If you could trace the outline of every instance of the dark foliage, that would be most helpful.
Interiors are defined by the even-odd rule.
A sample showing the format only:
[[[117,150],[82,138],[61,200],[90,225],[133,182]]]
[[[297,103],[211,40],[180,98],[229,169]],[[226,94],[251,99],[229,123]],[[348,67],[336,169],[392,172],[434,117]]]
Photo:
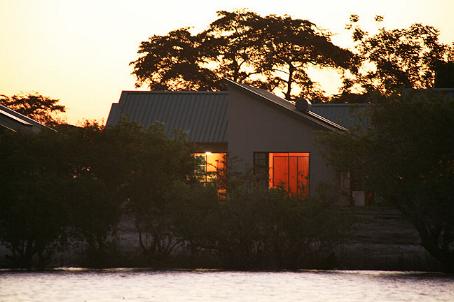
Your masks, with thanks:
[[[204,60],[204,56],[201,49],[201,43],[198,36],[193,36],[186,27],[177,30],[170,32],[165,36],[160,36],[156,35],[141,43],[138,53],[142,55],[137,60],[130,63],[135,66],[133,73],[137,78],[136,86],[140,87],[141,85],[146,83],[151,90],[195,90],[202,91],[219,89],[218,78],[211,70],[203,66]]]
[[[127,159],[127,154],[122,147],[121,138],[117,134],[125,125],[112,129],[106,129],[95,123],[86,123],[82,128],[60,127],[58,135],[64,136],[67,142],[64,154],[71,168],[70,180],[65,188],[68,199],[68,213],[71,238],[86,243],[86,260],[89,265],[101,265],[107,261],[110,253],[115,247],[116,228],[120,220],[125,201],[125,195],[122,191],[124,184],[124,175],[125,171],[123,162]]]
[[[173,214],[175,208],[175,204],[171,197],[172,188],[179,182],[190,182],[194,171],[195,164],[191,152],[191,146],[185,142],[185,138],[177,133],[174,139],[167,139],[161,126],[156,126],[144,131],[138,131],[139,137],[130,144],[128,164],[130,171],[125,191],[128,197],[128,207],[134,218],[139,237],[139,242],[144,254],[154,260],[168,257],[180,242],[175,235],[175,226]]]
[[[356,59],[357,68],[352,68],[354,74],[344,74],[344,93],[361,90],[367,93],[376,92],[382,95],[400,94],[405,88],[424,89],[434,87],[435,72],[439,63],[452,61],[453,47],[439,41],[439,31],[431,26],[415,23],[407,28],[397,29],[387,29],[381,26],[376,34],[371,35],[359,26],[359,19],[358,15],[352,15],[346,29],[351,30],[355,45],[354,50],[357,55]],[[379,23],[384,19],[378,15],[375,20]]]
[[[454,100],[436,93],[425,93],[409,94],[399,98],[393,97],[376,106],[371,117],[372,126],[365,132],[330,137],[326,140],[332,151],[329,155],[330,161],[343,171],[348,169],[356,171],[363,175],[365,185],[369,190],[374,191],[384,199],[398,207],[412,222],[420,234],[422,244],[430,254],[440,261],[446,271],[454,272],[454,151],[454,136],[452,130],[454,126]]]
[[[67,183],[69,179],[69,169],[63,155],[64,143],[62,139],[50,132],[44,132],[39,135],[34,135],[2,131],[0,137],[0,189],[1,193],[0,204],[0,240],[11,252],[9,260],[13,266],[20,267],[42,266],[46,264],[52,255],[65,241],[65,231],[67,224],[67,193],[61,190]]]
[[[303,201],[290,198],[284,192],[276,191],[265,192],[254,189],[249,178],[245,176],[229,177],[228,196],[220,199],[215,187],[198,182],[194,169],[197,165],[191,154],[191,147],[179,133],[171,139],[166,137],[160,125],[145,129],[125,122],[114,128],[104,128],[94,123],[88,123],[83,127],[61,125],[57,127],[58,132],[46,131],[35,134],[26,134],[1,131],[0,138],[0,187],[2,194],[0,201],[0,242],[9,249],[9,266],[30,268],[47,266],[56,252],[67,253],[74,249],[85,252],[83,264],[91,266],[114,265],[121,254],[117,246],[117,234],[120,222],[133,223],[143,256],[141,264],[162,267],[185,254],[191,261],[207,257],[219,267],[249,269],[293,269],[305,266],[325,267],[334,264],[330,257],[343,232],[344,222],[325,201]]]
[[[353,57],[351,52],[333,45],[330,39],[330,34],[309,21],[282,16],[270,15],[263,17],[251,11],[240,10],[232,12],[222,11],[218,12],[218,18],[209,25],[208,29],[194,36],[185,28],[173,31],[164,36],[153,36],[141,43],[138,53],[140,58],[130,63],[134,66],[133,73],[137,78],[137,86],[147,84],[151,90],[196,90],[203,91],[220,89],[222,78],[228,78],[241,83],[249,84],[272,91],[276,89],[283,91],[286,99],[291,100],[302,97],[311,99],[322,98],[322,92],[316,89],[316,83],[312,81],[307,73],[308,68],[312,66],[338,68],[350,68]]]
[[[194,183],[190,184],[181,182],[176,182],[168,191],[167,196],[172,210],[170,214],[172,218],[173,228],[175,238],[178,243],[178,248],[182,249],[189,253],[190,257],[196,258],[202,255],[210,254],[216,246],[218,226],[219,224],[219,204],[218,195],[214,186],[208,186],[198,183]]]
[[[274,15],[270,15],[263,18],[257,25],[257,32],[260,28],[261,54],[264,58],[258,68],[265,77],[265,81],[270,86],[265,88],[272,90],[276,87],[283,91],[287,100],[294,100],[300,98],[304,98],[312,100],[317,100],[324,99],[323,92],[318,88],[316,83],[310,78],[307,72],[309,67],[315,67],[319,68],[326,67],[347,69],[354,66],[352,64],[354,57],[350,51],[336,46],[331,42],[329,33],[320,29],[313,23],[306,20],[296,19],[295,20],[287,16],[282,17]]]
[[[331,268],[335,266],[334,249],[341,241],[348,228],[347,219],[338,212],[330,204],[320,200],[299,200],[291,198],[283,191],[245,191],[236,189],[230,196],[227,202],[220,207],[219,222],[217,226],[217,251],[225,267],[240,269],[297,269],[303,267]]]
[[[222,89],[221,79],[227,78],[240,83],[248,84],[274,92],[282,92],[287,101],[303,98],[316,102],[329,101],[319,86],[308,74],[309,68],[330,68],[342,73],[343,87],[340,95],[332,98],[335,102],[366,102],[376,98],[368,98],[370,94],[388,95],[399,93],[406,88],[423,89],[433,87],[436,69],[442,62],[452,62],[454,48],[439,41],[439,32],[434,27],[420,24],[413,24],[407,28],[397,29],[379,28],[376,34],[370,34],[360,27],[358,15],[352,15],[346,29],[351,30],[354,43],[352,51],[338,47],[331,42],[331,33],[321,29],[309,21],[285,16],[272,15],[262,16],[247,10],[232,11],[218,11],[218,18],[210,24],[206,30],[198,34],[192,34],[188,28],[182,28],[161,36],[156,35],[141,43],[138,53],[140,57],[131,63],[137,86],[148,85],[151,90],[188,90],[209,91]],[[378,15],[376,19],[378,24],[384,19]]]
[[[333,205],[333,201],[325,198],[315,198],[303,200],[289,197],[286,192],[278,190],[259,190],[255,185],[254,177],[245,174],[229,173],[228,192],[226,199],[218,200],[213,188],[198,185],[192,186],[180,186],[174,190],[178,205],[172,215],[177,218],[176,222],[178,238],[182,239],[194,258],[202,256],[215,258],[221,267],[231,269],[295,269],[303,267],[331,268],[336,265],[335,250],[349,230],[351,221],[348,216]]]
[[[123,214],[130,214],[125,211],[127,205],[131,209],[137,223],[139,234],[149,234],[162,216],[159,211],[165,208],[165,201],[161,195],[174,179],[188,179],[193,169],[193,161],[187,144],[181,138],[173,140],[167,139],[159,126],[143,129],[131,124],[125,123],[113,128],[104,129],[98,125],[88,123],[82,128],[63,125],[57,127],[58,132],[44,131],[37,134],[27,134],[2,131],[0,137],[2,147],[0,151],[0,186],[2,194],[0,201],[0,241],[11,251],[10,264],[17,267],[28,267],[45,265],[47,260],[69,241],[82,241],[85,245],[89,264],[101,265],[115,246],[116,228]],[[157,242],[161,242],[161,233],[153,233]]]

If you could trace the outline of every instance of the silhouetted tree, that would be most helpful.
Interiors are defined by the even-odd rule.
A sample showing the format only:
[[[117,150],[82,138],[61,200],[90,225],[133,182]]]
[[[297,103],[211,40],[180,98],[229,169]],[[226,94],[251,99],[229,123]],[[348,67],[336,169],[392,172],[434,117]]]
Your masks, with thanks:
[[[191,152],[191,146],[186,143],[184,136],[177,134],[171,139],[166,138],[163,127],[157,125],[148,129],[140,129],[130,142],[128,149],[129,154],[128,163],[129,172],[125,189],[128,199],[128,205],[134,219],[139,238],[139,243],[145,256],[152,260],[165,258],[181,243],[175,234],[175,226],[173,216],[174,209],[169,192],[176,182],[188,182],[194,171],[195,164]]]
[[[121,219],[126,197],[123,191],[127,177],[127,150],[123,147],[128,141],[127,135],[121,135],[128,126],[123,124],[116,127],[105,129],[98,124],[86,122],[83,127],[62,129],[60,126],[58,135],[66,136],[66,144],[65,157],[71,167],[70,178],[65,190],[68,197],[68,217],[74,239],[80,240],[86,244],[86,260],[89,265],[102,265],[111,261],[115,247],[117,226]]]
[[[366,131],[331,135],[326,141],[331,151],[328,157],[331,163],[342,171],[351,170],[360,171],[364,181],[365,189],[375,192],[385,200],[395,205],[413,224],[419,233],[423,247],[443,265],[443,269],[449,272],[454,272],[454,141],[452,129],[454,125],[454,100],[433,93],[419,94],[409,94],[399,98],[393,97],[375,106],[371,116],[371,127]]]
[[[174,31],[165,36],[151,36],[147,42],[142,42],[138,52],[140,56],[136,61],[131,62],[134,68],[133,73],[137,78],[136,85],[148,84],[151,90],[167,89],[172,90],[216,90],[220,88],[220,79],[228,78],[241,83],[247,83],[271,91],[275,89],[284,90],[286,99],[290,100],[300,97],[313,98],[321,96],[321,92],[315,91],[315,84],[306,73],[309,66],[350,68],[353,55],[348,51],[332,44],[329,33],[318,28],[309,21],[273,15],[262,17],[252,12],[241,10],[232,12],[218,11],[218,19],[211,23],[208,29],[197,35],[193,35],[185,28]]]
[[[425,89],[433,87],[436,67],[439,61],[449,61],[453,48],[439,41],[439,31],[433,27],[416,23],[407,28],[397,29],[388,29],[381,27],[373,36],[359,26],[359,19],[358,15],[352,15],[347,28],[351,30],[353,39],[355,43],[355,50],[358,56],[357,67],[354,73],[344,77],[344,88],[345,92],[351,92],[353,88],[361,88],[366,92],[376,91],[383,95],[390,95],[400,91],[405,88]],[[376,22],[381,22],[384,18],[377,15]]]
[[[165,36],[154,35],[147,41],[142,42],[138,52],[141,56],[137,60],[130,63],[134,68],[133,73],[137,78],[136,86],[140,87],[141,85],[146,84],[152,90],[213,90],[219,88],[218,79],[214,73],[209,69],[203,66],[205,62],[200,49],[200,40],[198,36],[193,36],[186,27],[170,32]]]
[[[228,78],[236,82],[249,84],[264,85],[265,81],[256,77],[261,73],[257,68],[263,63],[264,57],[259,46],[263,43],[258,28],[259,23],[263,18],[253,12],[242,10],[232,12],[224,11],[218,11],[218,19],[212,22],[207,30],[199,34],[207,61],[214,65],[213,70],[221,80],[223,78]]]
[[[5,106],[20,113],[41,123],[48,125],[54,125],[63,121],[58,117],[59,113],[65,113],[65,106],[59,104],[60,100],[51,98],[38,94],[28,94],[26,95],[14,95],[10,97],[4,95],[0,95],[0,104]]]
[[[325,67],[342,68],[347,69],[351,67],[353,56],[351,52],[336,46],[331,42],[329,33],[318,28],[315,24],[305,20],[297,19],[293,19],[287,16],[282,17],[274,15],[270,15],[263,18],[258,24],[256,30],[261,32],[261,38],[264,58],[260,69],[266,78],[266,82],[273,88],[277,87],[285,92],[285,98],[289,100],[300,98],[315,99],[323,97],[323,92],[316,90],[316,83],[311,80],[307,72],[309,67]]]

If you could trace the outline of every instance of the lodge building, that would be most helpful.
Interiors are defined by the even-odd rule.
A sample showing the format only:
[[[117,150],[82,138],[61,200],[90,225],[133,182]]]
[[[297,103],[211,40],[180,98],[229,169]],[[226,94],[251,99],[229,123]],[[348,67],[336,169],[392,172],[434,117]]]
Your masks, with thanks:
[[[339,174],[327,162],[323,157],[317,137],[321,131],[343,132],[359,121],[351,108],[363,110],[363,107],[344,104],[320,105],[311,105],[310,102],[300,101],[293,104],[267,91],[226,80],[227,91],[217,92],[132,91],[123,91],[117,104],[113,102],[107,122],[107,126],[112,126],[125,119],[147,128],[154,123],[161,123],[169,136],[177,129],[184,131],[188,139],[193,142],[197,151],[195,155],[204,157],[207,172],[224,171],[228,157],[229,169],[233,167],[245,170],[253,170],[256,175],[260,175],[262,184],[269,188],[282,187],[290,193],[300,196],[308,196],[315,193],[321,185],[329,185],[340,190],[347,190],[345,180],[341,183]],[[365,200],[358,200],[359,204]]]

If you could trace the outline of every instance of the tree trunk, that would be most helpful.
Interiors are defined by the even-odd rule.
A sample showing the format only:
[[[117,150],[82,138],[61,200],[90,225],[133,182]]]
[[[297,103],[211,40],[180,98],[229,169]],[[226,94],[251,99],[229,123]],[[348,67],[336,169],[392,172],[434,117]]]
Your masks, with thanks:
[[[289,73],[287,83],[287,90],[285,94],[285,99],[290,100],[291,98],[291,92],[293,80],[293,75],[295,68],[293,65],[289,64]]]

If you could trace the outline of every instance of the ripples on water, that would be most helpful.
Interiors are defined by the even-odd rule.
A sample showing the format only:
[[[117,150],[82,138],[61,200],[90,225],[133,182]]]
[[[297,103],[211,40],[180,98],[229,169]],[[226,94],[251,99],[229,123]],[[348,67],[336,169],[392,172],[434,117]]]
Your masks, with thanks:
[[[397,272],[365,271],[313,271],[291,272],[232,272],[210,271],[179,271],[159,272],[123,269],[104,270],[63,269],[59,271],[33,273],[0,271],[0,302],[39,301],[68,301],[72,302],[87,301],[237,301],[277,301],[281,302],[292,301],[349,301],[454,301],[454,278],[440,274]]]

